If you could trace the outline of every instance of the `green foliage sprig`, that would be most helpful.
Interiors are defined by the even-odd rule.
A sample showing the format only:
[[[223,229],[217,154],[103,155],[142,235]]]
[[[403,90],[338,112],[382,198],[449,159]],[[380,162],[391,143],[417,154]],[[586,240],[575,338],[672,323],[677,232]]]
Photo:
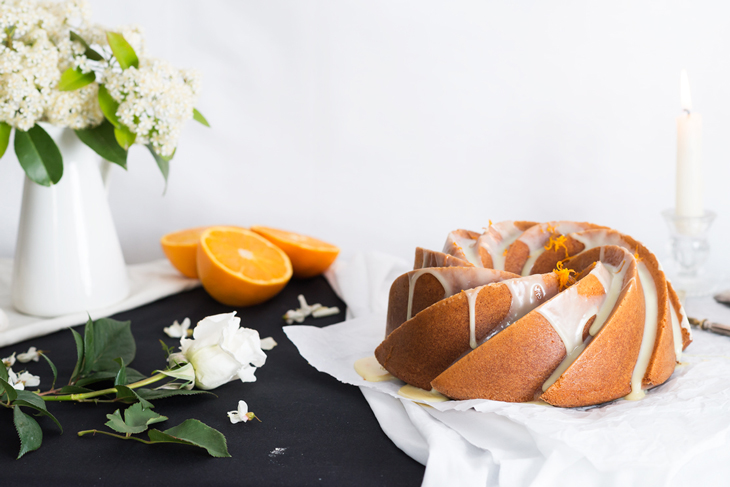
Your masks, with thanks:
[[[135,358],[136,346],[129,322],[122,322],[111,319],[102,319],[95,321],[89,319],[82,335],[71,328],[77,351],[77,361],[67,384],[57,388],[58,372],[56,367],[48,356],[41,352],[53,372],[53,381],[50,389],[43,392],[38,391],[16,390],[10,382],[7,367],[0,360],[0,406],[13,410],[13,420],[20,439],[19,458],[41,447],[43,432],[35,417],[42,416],[48,417],[63,432],[61,424],[53,414],[48,411],[46,403],[63,401],[130,404],[123,413],[118,409],[106,417],[110,420],[105,423],[112,431],[90,430],[78,432],[78,437],[97,433],[126,440],[132,440],[147,444],[172,443],[201,447],[214,457],[229,457],[224,435],[213,428],[195,419],[189,419],[175,427],[164,430],[148,429],[150,425],[165,421],[169,418],[153,411],[153,401],[173,396],[207,394],[214,395],[206,391],[184,389],[189,384],[180,382],[181,369],[191,364],[173,366],[148,377],[128,366]],[[165,389],[152,389],[147,386],[166,379]],[[97,389],[92,386],[112,382],[112,387]],[[148,440],[133,436],[146,431],[148,435]],[[170,349],[163,344],[163,351],[169,355]]]

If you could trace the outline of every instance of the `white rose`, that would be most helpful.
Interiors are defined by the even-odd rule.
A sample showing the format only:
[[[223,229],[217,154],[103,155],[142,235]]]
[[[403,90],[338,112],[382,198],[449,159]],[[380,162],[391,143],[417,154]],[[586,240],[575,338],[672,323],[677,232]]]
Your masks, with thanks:
[[[193,339],[182,337],[181,342],[181,352],[171,355],[169,359],[171,363],[189,362],[195,370],[195,384],[198,389],[211,390],[237,378],[244,382],[252,382],[256,380],[254,373],[256,368],[264,365],[267,356],[262,350],[258,331],[246,328],[239,328],[240,320],[234,312],[206,317],[198,323],[193,332]]]

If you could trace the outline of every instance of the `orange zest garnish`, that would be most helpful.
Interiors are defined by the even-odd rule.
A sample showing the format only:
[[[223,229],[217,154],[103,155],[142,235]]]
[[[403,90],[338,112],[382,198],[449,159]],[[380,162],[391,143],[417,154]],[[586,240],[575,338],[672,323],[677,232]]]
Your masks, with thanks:
[[[504,256],[506,256],[509,250],[509,248],[508,248],[504,250],[503,255]]]
[[[638,247],[637,245],[634,255],[635,260],[636,259],[637,264],[643,260],[643,258],[639,256]]]
[[[561,235],[556,238],[551,235],[547,245],[543,247],[548,250],[554,249],[556,252],[561,249],[564,249],[566,258],[569,256],[569,252],[565,243],[567,240],[567,236]]]
[[[575,283],[575,278],[571,275],[577,273],[573,270],[564,268],[563,261],[559,261],[556,266],[556,268],[553,272],[555,273],[559,283],[559,287],[561,291],[571,285]]]
[[[548,233],[552,234],[556,232],[555,227],[549,224],[547,224],[547,228],[544,231]]]

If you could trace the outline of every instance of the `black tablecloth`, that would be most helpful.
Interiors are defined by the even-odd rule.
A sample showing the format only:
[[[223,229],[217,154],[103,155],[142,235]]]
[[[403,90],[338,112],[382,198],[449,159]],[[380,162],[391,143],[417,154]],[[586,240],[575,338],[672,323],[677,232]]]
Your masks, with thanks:
[[[231,458],[212,458],[202,449],[177,445],[148,445],[99,435],[78,437],[76,432],[88,429],[105,429],[106,415],[121,406],[116,404],[48,403],[49,407],[64,427],[63,435],[48,418],[39,418],[44,437],[42,447],[18,460],[19,441],[13,426],[11,410],[0,408],[0,485],[70,485],[369,485],[420,485],[425,469],[397,448],[384,434],[358,388],[343,384],[308,365],[284,334],[282,315],[289,309],[298,308],[297,295],[304,294],[309,302],[341,307],[342,315],[318,319],[308,318],[305,324],[323,326],[344,320],[344,306],[322,277],[308,280],[294,280],[274,299],[261,305],[237,310],[243,326],[257,329],[262,337],[272,336],[280,344],[270,351],[265,365],[256,371],[257,381],[252,383],[231,382],[214,391],[218,396],[175,397],[156,401],[155,411],[170,418],[154,427],[165,430],[189,418],[196,418],[221,431],[226,437]],[[160,339],[169,345],[178,345],[180,340],[168,338],[161,329],[187,316],[195,323],[206,316],[233,310],[214,301],[201,288],[169,297],[141,308],[114,315],[117,320],[131,320],[138,352],[131,366],[146,375],[165,366]],[[31,345],[46,351],[58,367],[61,381],[67,381],[77,358],[71,331],[64,331],[0,349],[0,357],[27,350]],[[231,425],[225,412],[236,409],[239,399],[244,399],[261,420]],[[42,359],[25,367],[32,373],[41,376],[41,390],[50,387],[52,374]],[[24,364],[17,363],[13,370],[19,371]]]

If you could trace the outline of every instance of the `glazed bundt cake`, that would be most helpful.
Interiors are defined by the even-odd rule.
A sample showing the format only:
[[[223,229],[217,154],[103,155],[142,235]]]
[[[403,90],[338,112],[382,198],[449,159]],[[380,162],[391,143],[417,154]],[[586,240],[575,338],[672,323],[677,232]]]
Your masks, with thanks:
[[[666,382],[691,339],[688,320],[679,300],[654,255],[639,242],[612,229],[588,223],[568,222],[535,223],[506,221],[490,225],[482,234],[466,230],[451,231],[442,252],[417,248],[414,269],[396,279],[390,290],[385,339],[374,352],[377,360],[389,373],[413,386],[436,391],[452,399],[487,399],[516,402],[540,399],[555,406],[572,407],[595,405],[619,398],[640,399],[648,389]]]

